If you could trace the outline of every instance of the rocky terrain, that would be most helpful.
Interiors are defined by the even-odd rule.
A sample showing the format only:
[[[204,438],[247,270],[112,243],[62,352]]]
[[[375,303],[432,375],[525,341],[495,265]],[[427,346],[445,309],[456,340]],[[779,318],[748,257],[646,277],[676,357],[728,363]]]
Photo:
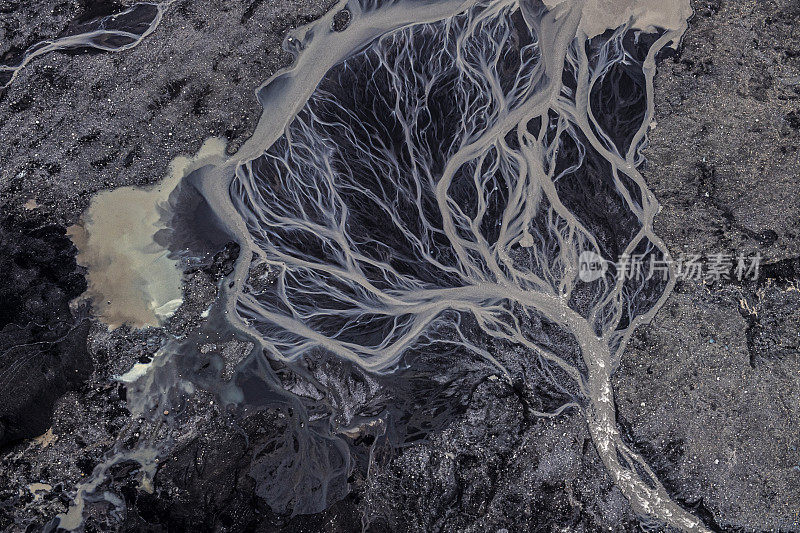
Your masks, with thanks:
[[[714,519],[709,523],[724,531],[793,531],[800,528],[800,452],[797,447],[800,418],[800,291],[800,213],[798,204],[800,187],[800,122],[800,35],[797,28],[800,4],[789,1],[747,2],[695,2],[696,13],[679,55],[663,61],[657,80],[656,126],[651,133],[646,179],[664,207],[655,224],[674,254],[762,254],[762,266],[756,281],[682,282],[654,321],[640,330],[617,376],[619,414],[633,441],[659,470],[676,496]]]
[[[223,135],[234,149],[249,137],[261,111],[253,91],[290,58],[279,46],[286,32],[321,15],[333,6],[327,1],[283,0],[236,3],[174,1],[156,31],[135,48],[118,53],[78,50],[52,53],[34,60],[0,95],[0,256],[4,275],[0,291],[0,530],[44,531],[55,515],[66,511],[76,486],[102,464],[116,441],[170,437],[176,445],[147,487],[136,462],[115,464],[103,485],[126,504],[122,515],[105,500],[88,503],[86,531],[511,531],[639,531],[640,524],[600,463],[582,417],[568,411],[553,419],[536,418],[528,410],[536,395],[489,379],[470,384],[446,425],[396,451],[370,434],[353,443],[364,452],[349,481],[351,491],[320,514],[292,516],[276,514],[259,496],[251,472],[253,451],[284,423],[278,411],[228,412],[201,393],[161,425],[131,417],[124,387],[113,379],[138,362],[149,362],[168,336],[187,336],[202,330],[202,312],[214,298],[238,253],[233,244],[187,274],[185,305],[165,328],[106,330],[82,305],[68,303],[86,288],[66,233],[98,189],[158,182],[175,155],[194,153],[207,136]],[[629,443],[648,461],[673,497],[717,532],[800,531],[800,145],[800,4],[795,0],[694,0],[695,15],[678,53],[661,59],[656,80],[656,122],[651,130],[644,175],[663,207],[655,226],[673,254],[762,254],[761,267],[755,280],[682,281],[653,322],[639,329],[615,377],[620,424]],[[125,3],[18,1],[0,1],[0,63],[11,64],[35,42],[71,33],[78,25],[125,8]],[[236,360],[246,348],[224,337],[210,350]]]

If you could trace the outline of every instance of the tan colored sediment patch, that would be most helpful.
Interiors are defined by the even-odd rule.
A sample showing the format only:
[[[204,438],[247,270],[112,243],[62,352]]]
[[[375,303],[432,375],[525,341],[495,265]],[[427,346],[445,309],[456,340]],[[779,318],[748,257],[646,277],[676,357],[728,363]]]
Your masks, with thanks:
[[[57,436],[55,436],[51,427],[43,434],[39,436],[32,439],[33,442],[42,448],[46,448],[52,444],[57,440]]]
[[[225,145],[221,139],[209,139],[194,158],[178,157],[172,162],[169,175],[158,185],[148,188],[124,187],[109,191],[102,191],[96,195],[79,223],[68,228],[68,233],[78,249],[77,262],[88,269],[87,277],[88,289],[84,296],[91,299],[95,313],[112,328],[125,324],[139,328],[160,325],[163,320],[172,315],[182,302],[182,274],[176,261],[168,257],[168,250],[154,242],[154,235],[163,228],[162,213],[170,194],[185,176],[202,165],[223,158]]]
[[[50,492],[52,489],[52,485],[45,483],[33,483],[28,485],[28,489],[34,496],[34,500],[39,501],[43,498],[44,494]]]

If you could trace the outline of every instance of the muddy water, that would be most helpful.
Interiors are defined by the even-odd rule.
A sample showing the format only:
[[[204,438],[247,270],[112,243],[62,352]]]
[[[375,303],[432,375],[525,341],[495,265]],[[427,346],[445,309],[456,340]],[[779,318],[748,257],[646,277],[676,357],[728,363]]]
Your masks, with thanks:
[[[667,29],[680,32],[684,31],[686,22],[692,13],[689,3],[683,0],[586,0],[583,4],[580,29],[589,39],[602,34],[608,29],[615,29],[627,23],[631,28],[653,32],[659,29]],[[551,9],[559,7],[565,9],[573,9],[572,5],[578,3],[571,0],[544,0],[544,4]]]
[[[95,314],[112,328],[127,324],[134,327],[158,326],[182,304],[182,270],[178,262],[170,257],[170,251],[154,241],[155,234],[165,228],[162,215],[170,195],[185,176],[202,165],[221,161],[225,146],[218,138],[207,141],[194,158],[181,157],[173,161],[169,174],[160,184],[148,189],[125,187],[102,192],[95,196],[80,223],[69,228],[68,232],[79,251],[77,258],[78,263],[87,268],[88,289],[84,296],[91,300]]]
[[[552,417],[570,407],[583,412],[596,449],[611,477],[643,520],[687,531],[706,531],[701,522],[674,502],[645,462],[624,443],[617,429],[611,378],[634,327],[652,318],[675,284],[671,273],[649,280],[626,277],[615,262],[629,254],[662,261],[668,253],[651,226],[659,206],[639,173],[640,151],[653,116],[653,77],[657,52],[678,42],[691,12],[687,1],[433,1],[351,2],[345,4],[352,18],[343,32],[332,29],[333,12],[292,35],[285,44],[296,53],[296,64],[267,81],[257,92],[265,111],[253,136],[233,157],[210,164],[194,175],[193,184],[244,250],[221,303],[232,326],[259,346],[223,395],[231,403],[254,402],[256,376],[265,370],[263,356],[292,366],[325,352],[386,380],[415,364],[410,354],[456,353],[485,360],[502,380],[515,381],[514,359],[523,355],[568,396],[562,406],[539,415]],[[291,475],[314,477],[320,496],[298,512],[316,511],[327,502],[327,486],[347,463],[346,456],[334,464],[299,466]],[[298,424],[295,435],[311,462],[324,444],[346,454],[334,439],[353,430],[329,425],[322,437]],[[611,265],[598,279],[581,280],[579,257],[588,250]],[[272,487],[264,492],[271,505],[293,500],[286,490]],[[163,388],[141,387],[139,395],[163,394]],[[99,282],[93,289],[99,297],[105,290]]]

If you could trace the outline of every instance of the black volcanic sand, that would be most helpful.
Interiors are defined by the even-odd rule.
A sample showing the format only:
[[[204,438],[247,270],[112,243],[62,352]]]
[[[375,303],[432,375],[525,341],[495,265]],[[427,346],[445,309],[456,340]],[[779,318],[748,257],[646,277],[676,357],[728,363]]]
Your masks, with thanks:
[[[152,494],[140,489],[136,463],[117,464],[102,488],[118,494],[129,507],[123,520],[104,502],[89,505],[86,530],[358,531],[369,516],[369,531],[601,531],[639,531],[639,524],[605,472],[588,437],[582,417],[569,413],[553,420],[534,419],[527,410],[539,397],[493,381],[466,382],[448,405],[447,422],[396,454],[389,454],[387,443],[368,434],[352,441],[356,462],[349,495],[319,515],[277,516],[254,494],[259,480],[250,476],[256,450],[285,428],[278,408],[231,413],[218,410],[212,397],[199,393],[163,426],[129,419],[125,390],[110,378],[138,362],[150,361],[167,334],[159,329],[106,331],[66,305],[83,283],[62,227],[75,221],[96,189],[157,181],[174,155],[194,152],[208,133],[226,134],[235,145],[247,138],[260,112],[252,91],[287,59],[278,46],[285,30],[316,17],[328,6],[286,1],[275,4],[257,1],[223,8],[207,3],[177,2],[158,31],[136,49],[122,54],[52,55],[36,60],[0,98],[0,205],[14,215],[0,226],[3,301],[22,303],[3,308],[0,367],[27,368],[0,393],[14,400],[0,403],[5,438],[17,440],[0,449],[0,530],[36,531],[69,505],[67,493],[89,474],[122,431],[134,446],[142,434],[173,438],[178,444],[157,473]],[[800,15],[793,1],[744,2],[719,0],[694,3],[696,11],[681,53],[662,62],[656,88],[657,126],[652,132],[645,177],[664,207],[655,227],[674,253],[761,252],[772,265],[753,283],[681,284],[656,319],[635,336],[616,378],[620,425],[672,494],[720,531],[800,530],[795,514],[800,493],[798,347],[800,330],[798,179],[800,96],[794,78],[800,76],[800,42],[793,30]],[[185,305],[167,326],[171,334],[190,335],[203,325],[201,313],[215,297],[237,251],[229,245],[187,274]],[[55,2],[12,4],[1,41],[23,49],[37,39],[61,34],[74,21],[83,21],[88,11],[71,7],[66,16]],[[211,349],[212,358],[235,362],[249,350],[239,339],[221,338]],[[33,197],[42,206],[29,213],[21,206]],[[364,466],[370,451],[376,458],[368,475]],[[33,341],[40,346],[5,349]]]
[[[213,135],[228,139],[232,151],[250,136],[261,111],[253,92],[276,70],[287,65],[291,57],[280,47],[285,33],[318,17],[333,5],[333,0],[282,0],[275,2],[252,1],[225,5],[211,0],[195,1],[176,1],[168,10],[158,29],[138,46],[122,53],[53,53],[34,59],[7,90],[0,90],[0,204],[4,210],[20,209],[25,202],[34,198],[47,216],[66,226],[75,222],[95,191],[127,185],[142,185],[156,182],[166,174],[169,162],[176,156],[195,154],[205,139]],[[32,2],[5,2],[0,5],[0,54],[3,64],[13,63],[22,51],[40,40],[75,33],[71,26],[115,9],[116,3],[86,2],[63,2],[43,0]]]
[[[664,207],[654,226],[676,257],[681,254],[762,254],[760,278],[748,282],[682,283],[652,323],[638,331],[615,379],[621,426],[627,427],[630,438],[676,499],[691,505],[721,531],[800,531],[800,300],[800,36],[797,32],[800,4],[790,0],[743,2],[718,0],[693,2],[696,13],[679,54],[662,62],[656,81],[656,126],[651,133],[644,176]]]
[[[90,324],[88,318],[74,318],[68,303],[86,290],[86,280],[77,270],[74,248],[63,227],[43,224],[37,220],[25,221],[9,217],[0,223],[0,302],[0,407],[0,446],[16,440],[39,436],[51,426],[50,414],[57,399],[91,375],[92,361],[87,350],[87,336]]]

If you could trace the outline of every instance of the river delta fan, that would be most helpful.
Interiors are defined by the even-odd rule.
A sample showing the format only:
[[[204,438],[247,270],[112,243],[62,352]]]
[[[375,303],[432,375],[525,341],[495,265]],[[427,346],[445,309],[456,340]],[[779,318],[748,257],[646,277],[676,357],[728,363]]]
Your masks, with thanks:
[[[651,228],[658,205],[636,169],[643,162],[639,153],[652,117],[652,81],[655,55],[665,46],[676,44],[685,21],[650,34],[638,31],[635,18],[584,41],[585,16],[577,3],[560,3],[550,11],[540,2],[479,2],[454,16],[391,30],[331,68],[264,153],[239,166],[230,188],[231,201],[245,225],[254,269],[265,263],[278,277],[273,285],[247,285],[235,297],[237,315],[259,336],[269,357],[294,362],[323,349],[376,373],[391,373],[413,350],[455,346],[466,355],[484,357],[510,382],[516,378],[504,363],[512,347],[520,347],[549,376],[569,392],[585,416],[596,448],[611,476],[640,516],[689,531],[703,531],[701,523],[672,500],[645,462],[623,442],[616,425],[611,378],[634,326],[653,315],[673,285],[672,279],[630,280],[611,269],[588,283],[578,278],[580,254],[589,251],[607,259],[633,253],[665,257],[666,249]],[[579,354],[569,353],[542,332],[543,323],[579,345]],[[279,75],[265,91],[285,92],[290,86]],[[380,17],[380,9],[354,13],[354,19]],[[680,4],[677,16],[683,17],[688,6]],[[647,29],[660,25],[649,18]]]
[[[250,475],[261,480],[255,490],[278,513],[318,513],[344,494],[351,462],[345,436],[353,429],[312,417],[301,394],[285,390],[265,357],[296,369],[325,353],[378,377],[415,365],[415,354],[447,354],[484,360],[498,378],[519,389],[530,385],[518,371],[520,357],[564,396],[563,404],[533,415],[555,416],[567,409],[579,408],[605,469],[643,521],[689,531],[706,531],[700,521],[673,501],[648,465],[624,442],[618,430],[611,377],[636,326],[652,318],[675,285],[671,273],[648,280],[620,275],[612,260],[627,254],[663,260],[668,252],[651,227],[659,206],[637,170],[652,117],[655,56],[667,46],[677,46],[690,10],[687,2],[495,0],[389,1],[350,0],[347,28],[334,28],[334,12],[294,33],[285,43],[296,63],[267,81],[256,93],[265,111],[252,137],[230,158],[222,155],[185,175],[241,247],[237,269],[223,289],[225,319],[259,346],[228,382],[214,385],[226,403],[252,407],[258,400],[290,405],[285,432],[268,438]],[[171,346],[130,381],[128,404],[138,417],[163,408],[178,389],[195,390],[190,371],[178,371],[190,358],[166,357]],[[82,490],[61,526],[81,524],[83,497],[101,485],[95,474]],[[122,451],[106,464],[130,458],[155,470],[156,450]],[[581,256],[606,267],[581,276]]]

